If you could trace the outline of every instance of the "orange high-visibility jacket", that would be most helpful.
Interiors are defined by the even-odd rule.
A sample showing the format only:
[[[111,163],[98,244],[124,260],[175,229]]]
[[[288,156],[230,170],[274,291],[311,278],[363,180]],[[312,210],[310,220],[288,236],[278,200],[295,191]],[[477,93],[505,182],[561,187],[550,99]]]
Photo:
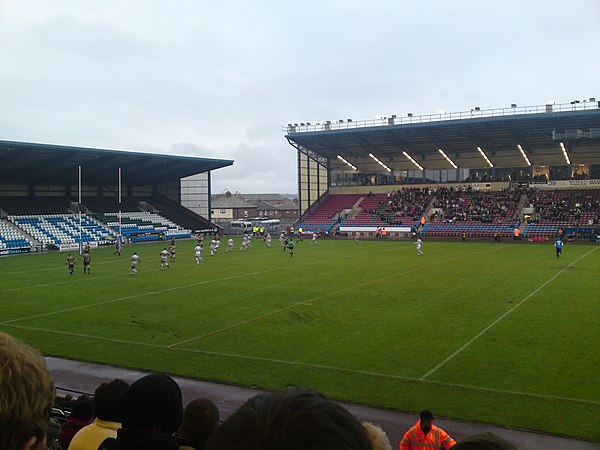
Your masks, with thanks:
[[[399,450],[424,450],[441,449],[448,450],[453,447],[456,443],[444,430],[432,424],[431,429],[426,435],[422,431],[419,420],[416,424],[407,431],[400,443]]]

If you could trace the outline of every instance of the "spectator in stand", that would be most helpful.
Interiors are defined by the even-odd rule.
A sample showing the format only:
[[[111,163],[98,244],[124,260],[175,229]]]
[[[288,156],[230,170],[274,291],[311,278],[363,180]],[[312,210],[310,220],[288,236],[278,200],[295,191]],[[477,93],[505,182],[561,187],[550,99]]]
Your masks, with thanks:
[[[50,417],[47,430],[46,437],[46,450],[62,450],[61,446],[58,439],[61,433],[61,425],[58,419],[54,417]]]
[[[373,450],[392,450],[391,444],[385,432],[379,427],[371,423],[367,422],[363,422],[363,425],[365,428],[370,441],[373,448]]]
[[[132,384],[121,396],[122,429],[117,430],[117,438],[108,438],[101,444],[100,449],[130,450],[178,450],[179,446],[173,434],[181,425],[183,411],[181,391],[175,380],[165,374],[152,374],[143,377]]]
[[[447,450],[451,449],[456,443],[445,431],[432,424],[435,419],[433,413],[429,410],[423,410],[420,414],[420,420],[406,432],[400,443],[399,450],[423,450],[433,448]]]
[[[275,449],[298,450],[374,450],[364,427],[354,416],[342,407],[328,400],[321,394],[312,390],[296,388],[291,388],[282,392],[261,394],[250,399],[222,424],[208,442],[207,450]]]
[[[212,401],[204,398],[200,398],[191,401],[186,407],[183,414],[183,422],[180,430],[181,434],[181,438],[179,441],[179,446],[180,450],[204,450],[208,440],[217,429],[219,425],[220,418],[218,409]]]
[[[69,445],[73,439],[74,435],[84,427],[90,424],[94,417],[94,408],[92,400],[87,399],[75,403],[72,408],[71,413],[67,421],[63,424],[62,429],[58,437],[58,441],[62,449],[68,449]]]
[[[0,332],[0,449],[21,450],[40,450],[45,447],[46,435],[49,424],[50,413],[54,398],[54,386],[42,355],[37,351],[7,334]]]
[[[96,417],[94,421],[77,432],[68,446],[63,446],[63,450],[97,450],[99,446],[106,438],[115,438],[117,435],[117,430],[121,428],[121,415],[120,398],[122,394],[130,385],[119,378],[107,383],[103,383],[95,390],[93,402]]]

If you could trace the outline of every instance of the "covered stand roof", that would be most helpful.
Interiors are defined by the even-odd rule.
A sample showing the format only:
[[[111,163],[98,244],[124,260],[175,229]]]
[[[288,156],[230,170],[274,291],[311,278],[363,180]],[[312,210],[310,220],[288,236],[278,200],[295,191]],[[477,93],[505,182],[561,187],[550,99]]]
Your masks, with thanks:
[[[121,168],[123,182],[129,185],[155,185],[232,165],[234,161],[228,160],[154,154],[137,152],[99,149],[22,142],[0,141],[0,179],[3,183],[36,184],[41,183],[78,184],[78,167],[82,166],[82,176],[86,184],[108,184],[116,183],[118,179],[118,169]]]
[[[517,145],[521,145],[533,165],[556,165],[567,164],[559,143],[564,142],[572,163],[600,163],[600,104],[586,103],[586,109],[572,107],[559,110],[541,107],[533,113],[516,108],[499,110],[502,114],[489,114],[478,109],[470,112],[426,116],[398,118],[392,117],[360,122],[349,120],[311,124],[288,124],[286,137],[292,145],[335,160],[339,154],[349,161],[358,164],[360,171],[370,167],[359,165],[357,159],[368,158],[370,152],[393,170],[415,170],[415,166],[402,152],[406,152],[427,170],[452,168],[450,164],[438,150],[443,150],[459,168],[484,168],[488,166],[476,147],[484,151],[496,167],[518,167],[527,165]]]

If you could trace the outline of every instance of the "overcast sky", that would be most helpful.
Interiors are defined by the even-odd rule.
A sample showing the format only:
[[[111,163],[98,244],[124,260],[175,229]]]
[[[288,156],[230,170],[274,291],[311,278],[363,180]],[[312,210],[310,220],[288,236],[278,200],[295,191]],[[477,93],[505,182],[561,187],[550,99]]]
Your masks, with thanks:
[[[329,120],[340,118],[371,119],[378,115],[422,114],[508,106],[540,105],[551,99],[559,103],[600,96],[600,0],[400,0],[358,1],[212,0],[0,0],[0,139],[229,159],[235,165],[213,172],[213,192],[238,191],[245,193],[297,193],[296,150],[286,142],[281,126],[290,122]]]

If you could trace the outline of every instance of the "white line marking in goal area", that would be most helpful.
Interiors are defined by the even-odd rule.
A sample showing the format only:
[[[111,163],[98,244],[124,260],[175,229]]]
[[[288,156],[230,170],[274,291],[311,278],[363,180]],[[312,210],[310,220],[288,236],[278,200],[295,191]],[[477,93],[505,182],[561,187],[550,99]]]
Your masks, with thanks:
[[[404,381],[415,383],[421,383],[450,388],[456,388],[478,392],[486,392],[511,395],[523,396],[540,399],[564,401],[572,403],[588,404],[600,406],[600,402],[594,400],[573,398],[516,391],[496,389],[477,386],[465,385],[428,380],[423,380],[419,378],[390,374],[384,374],[376,372],[344,368],[319,364],[306,363],[302,362],[235,354],[193,349],[175,348],[164,345],[109,338],[102,337],[84,334],[16,325],[7,325],[10,327],[27,330],[31,330],[64,335],[87,338],[109,342],[147,347],[165,350],[198,354],[202,355],[280,364],[283,365],[326,370],[359,375],[373,376],[388,379]]]
[[[429,371],[419,378],[421,380],[425,380],[447,363],[458,355],[467,348],[474,342],[518,308],[529,299],[553,281],[566,270],[591,253],[595,251],[600,247],[595,247],[595,248],[587,252],[566,266],[528,295],[482,330],[458,349]]]

